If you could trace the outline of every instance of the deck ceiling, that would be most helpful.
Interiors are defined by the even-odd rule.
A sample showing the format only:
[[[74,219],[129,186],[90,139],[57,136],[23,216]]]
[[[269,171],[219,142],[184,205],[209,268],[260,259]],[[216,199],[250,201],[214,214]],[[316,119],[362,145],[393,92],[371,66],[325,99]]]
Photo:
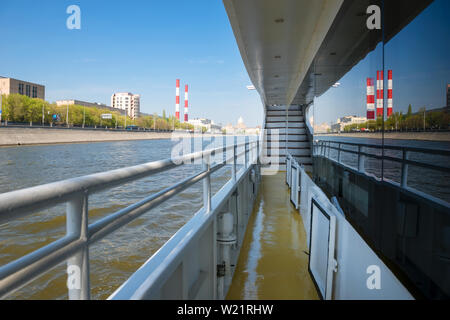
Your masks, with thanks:
[[[251,80],[262,99],[265,106],[297,104],[301,105],[310,103],[315,95],[321,95],[379,44],[382,39],[382,32],[375,30],[369,31],[366,26],[366,10],[369,4],[378,4],[381,8],[381,0],[257,0],[223,0],[241,55]],[[388,41],[433,1],[429,0],[398,0],[385,3],[385,39]]]
[[[286,105],[296,94],[300,84],[306,75],[310,66],[340,7],[342,0],[244,0],[223,0],[245,65],[252,81],[266,105]]]

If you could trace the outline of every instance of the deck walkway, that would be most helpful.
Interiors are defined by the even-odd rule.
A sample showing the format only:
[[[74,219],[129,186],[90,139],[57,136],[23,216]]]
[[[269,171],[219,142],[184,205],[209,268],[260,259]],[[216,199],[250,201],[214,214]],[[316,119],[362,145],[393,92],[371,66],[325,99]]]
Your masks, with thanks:
[[[308,261],[306,235],[301,216],[289,200],[288,188],[285,182],[285,172],[270,176],[263,176],[258,196],[249,222],[233,280],[226,299],[319,299],[314,285],[308,272]]]

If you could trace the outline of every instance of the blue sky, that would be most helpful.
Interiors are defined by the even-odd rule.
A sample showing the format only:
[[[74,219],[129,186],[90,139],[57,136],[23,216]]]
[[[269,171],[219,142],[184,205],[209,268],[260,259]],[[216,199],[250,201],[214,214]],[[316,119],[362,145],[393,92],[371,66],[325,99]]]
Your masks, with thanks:
[[[428,109],[445,107],[446,101],[446,86],[450,81],[450,0],[436,0],[408,25],[384,46],[385,72],[385,78],[387,78],[387,70],[393,70],[393,111],[401,111],[405,114],[410,103],[414,112],[424,106]],[[366,116],[366,77],[372,77],[376,81],[376,70],[382,70],[382,43],[340,80],[341,85],[337,88],[332,88],[315,101],[315,108],[314,112],[316,124],[336,122],[337,118],[346,115]],[[385,94],[387,97],[387,83],[385,83]]]
[[[164,108],[168,114],[173,114],[175,107],[175,79],[181,78],[181,110],[184,105],[184,85],[189,84],[190,117],[206,117],[225,124],[229,122],[236,123],[239,116],[243,116],[246,124],[253,126],[261,123],[262,113],[261,101],[257,92],[245,89],[250,82],[234,38],[222,1],[212,0],[178,1],[48,1],[2,0],[0,8],[0,28],[2,32],[2,48],[0,52],[0,75],[44,84],[46,88],[46,100],[51,101],[68,98],[100,102],[109,104],[112,92],[125,91],[141,94],[141,111],[146,113],[161,112]],[[73,3],[81,7],[81,30],[70,30],[66,28],[67,13],[66,8]]]
[[[247,125],[253,126],[261,123],[262,117],[261,101],[257,92],[245,89],[250,83],[221,0],[169,1],[142,0],[128,1],[87,0],[83,1],[17,0],[3,0],[0,9],[0,28],[2,35],[0,54],[0,75],[41,83],[46,86],[46,99],[50,101],[71,98],[109,104],[112,92],[125,91],[141,94],[141,111],[174,114],[175,78],[181,78],[181,111],[183,107],[184,84],[189,84],[190,117],[207,117],[223,124],[236,122],[239,116],[243,117]],[[450,0],[437,0],[385,46],[385,67],[394,71],[394,111],[406,111],[409,102],[416,111],[421,107],[436,108],[444,106],[446,83],[450,82],[450,22]],[[338,117],[351,114],[366,115],[365,77],[376,77],[376,70],[381,69],[381,45],[341,79],[339,88],[333,88],[316,100],[316,123],[335,122]],[[73,3],[81,7],[81,30],[68,30],[66,8]]]

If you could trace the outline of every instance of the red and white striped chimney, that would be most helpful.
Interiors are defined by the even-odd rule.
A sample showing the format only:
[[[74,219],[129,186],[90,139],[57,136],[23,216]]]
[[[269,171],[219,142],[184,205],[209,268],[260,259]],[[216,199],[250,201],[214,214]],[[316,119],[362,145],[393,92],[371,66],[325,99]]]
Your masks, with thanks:
[[[387,117],[389,117],[392,115],[393,111],[393,96],[392,92],[393,88],[392,77],[392,70],[388,70],[388,98],[387,105],[388,103],[387,110]]]
[[[375,118],[375,105],[374,90],[374,86],[373,79],[371,78],[367,78],[367,119],[370,120],[374,120]]]
[[[176,115],[176,119],[179,120],[180,120],[180,80],[178,79],[176,79],[176,107],[175,105],[176,110],[175,111]]]
[[[377,71],[377,113],[376,111],[377,117],[383,117],[383,105],[384,87],[383,89],[384,76],[383,71]]]
[[[188,122],[188,85],[185,85],[185,98],[184,115],[184,122]]]

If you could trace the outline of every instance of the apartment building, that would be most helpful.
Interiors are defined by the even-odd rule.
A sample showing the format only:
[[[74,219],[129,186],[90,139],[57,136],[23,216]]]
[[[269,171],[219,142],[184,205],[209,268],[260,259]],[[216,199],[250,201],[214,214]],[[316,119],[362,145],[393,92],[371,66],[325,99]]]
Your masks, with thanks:
[[[111,96],[111,107],[117,109],[126,110],[127,114],[130,118],[135,119],[139,117],[140,109],[140,95],[127,92],[115,93]]]
[[[39,98],[45,100],[45,86],[43,85],[16,79],[3,77],[0,77],[0,93],[8,95],[11,94],[18,94],[25,95],[31,98]]]
[[[345,116],[337,119],[337,123],[331,125],[331,131],[334,132],[340,132],[344,130],[345,126],[346,126],[354,124],[359,124],[367,122],[367,118],[365,117],[359,117],[352,115],[354,116]]]

